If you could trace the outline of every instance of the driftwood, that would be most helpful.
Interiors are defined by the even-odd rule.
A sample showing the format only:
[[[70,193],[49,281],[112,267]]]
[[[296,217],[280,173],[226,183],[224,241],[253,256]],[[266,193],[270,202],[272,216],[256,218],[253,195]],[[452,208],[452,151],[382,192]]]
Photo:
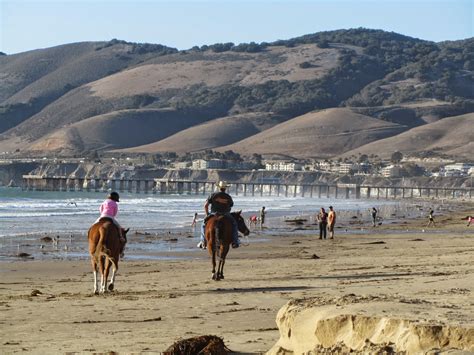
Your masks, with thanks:
[[[200,336],[181,340],[177,341],[166,350],[165,350],[164,354],[169,355],[224,355],[232,353],[225,345],[223,339],[219,337],[211,335],[203,335],[205,336]]]

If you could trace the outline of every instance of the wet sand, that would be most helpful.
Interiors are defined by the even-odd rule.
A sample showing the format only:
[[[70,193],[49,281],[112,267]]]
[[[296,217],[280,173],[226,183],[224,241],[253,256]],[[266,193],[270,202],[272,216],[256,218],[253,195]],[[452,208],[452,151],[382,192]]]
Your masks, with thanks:
[[[467,228],[461,218],[467,214],[465,209],[437,215],[437,228],[426,228],[427,218],[409,220],[394,224],[385,223],[374,229],[363,223],[347,221],[336,231],[336,240],[319,240],[311,221],[297,227],[289,226],[285,232],[279,229],[273,238],[271,229],[262,241],[230,251],[225,269],[225,280],[217,282],[210,280],[211,268],[207,252],[191,250],[167,251],[161,254],[175,259],[138,261],[125,258],[120,263],[115,292],[105,295],[92,295],[92,275],[88,260],[25,260],[0,263],[0,353],[28,352],[33,353],[99,352],[116,351],[122,353],[163,351],[176,340],[197,335],[211,334],[223,337],[228,347],[234,351],[256,353],[268,351],[281,338],[274,319],[280,308],[293,298],[311,298],[324,305],[332,302],[344,306],[344,300],[359,298],[367,303],[367,312],[394,318],[414,318],[418,321],[474,328],[474,227]],[[42,292],[33,297],[34,289]]]

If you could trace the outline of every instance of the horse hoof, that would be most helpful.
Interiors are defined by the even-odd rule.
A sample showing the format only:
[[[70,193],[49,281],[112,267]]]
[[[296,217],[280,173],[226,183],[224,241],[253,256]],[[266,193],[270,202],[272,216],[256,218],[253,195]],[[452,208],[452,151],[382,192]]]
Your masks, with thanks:
[[[113,291],[114,289],[114,284],[109,284],[108,289],[109,291]]]
[[[99,291],[97,290],[96,290],[92,293],[95,295],[99,295]]]

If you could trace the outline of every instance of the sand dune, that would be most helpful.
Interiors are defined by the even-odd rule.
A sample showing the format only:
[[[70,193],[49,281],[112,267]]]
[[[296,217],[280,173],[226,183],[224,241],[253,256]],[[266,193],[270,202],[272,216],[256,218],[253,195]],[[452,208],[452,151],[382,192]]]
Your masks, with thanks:
[[[229,149],[243,153],[256,153],[268,155],[286,155],[303,158],[316,157],[331,157],[376,140],[397,134],[403,131],[406,127],[398,124],[387,122],[352,112],[350,109],[340,108],[334,108],[310,113],[294,118],[258,134],[234,144],[220,148],[224,150]]]
[[[425,151],[434,151],[440,153],[457,155],[459,157],[472,158],[472,143],[474,140],[474,113],[447,118],[415,128],[409,130],[398,135],[375,142],[370,143],[348,152],[343,155],[360,154],[376,154],[382,157],[388,157],[395,151],[400,151],[403,153],[415,153]]]

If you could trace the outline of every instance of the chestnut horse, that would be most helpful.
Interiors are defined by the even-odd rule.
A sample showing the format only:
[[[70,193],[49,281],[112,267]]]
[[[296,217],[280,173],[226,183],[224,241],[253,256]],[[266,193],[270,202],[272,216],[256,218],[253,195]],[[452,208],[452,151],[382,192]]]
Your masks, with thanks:
[[[97,271],[99,271],[101,275],[100,286],[100,292],[103,293],[114,289],[115,276],[118,269],[118,264],[120,256],[124,249],[125,243],[121,242],[118,228],[109,218],[102,218],[99,222],[92,225],[88,232],[89,249],[94,277],[94,293],[98,295],[99,291],[98,286]],[[110,282],[107,288],[107,281],[110,269],[112,265],[112,274]],[[124,238],[129,229],[122,229],[122,233]]]
[[[212,279],[218,281],[224,278],[223,270],[226,257],[228,253],[230,245],[232,242],[232,221],[228,218],[232,218],[225,215],[214,215],[207,220],[205,230],[205,235],[207,243],[207,248],[212,259]],[[236,221],[238,226],[238,230],[246,236],[250,233],[241,214],[242,210],[238,212],[232,212],[231,215]],[[220,261],[216,273],[216,255]]]

